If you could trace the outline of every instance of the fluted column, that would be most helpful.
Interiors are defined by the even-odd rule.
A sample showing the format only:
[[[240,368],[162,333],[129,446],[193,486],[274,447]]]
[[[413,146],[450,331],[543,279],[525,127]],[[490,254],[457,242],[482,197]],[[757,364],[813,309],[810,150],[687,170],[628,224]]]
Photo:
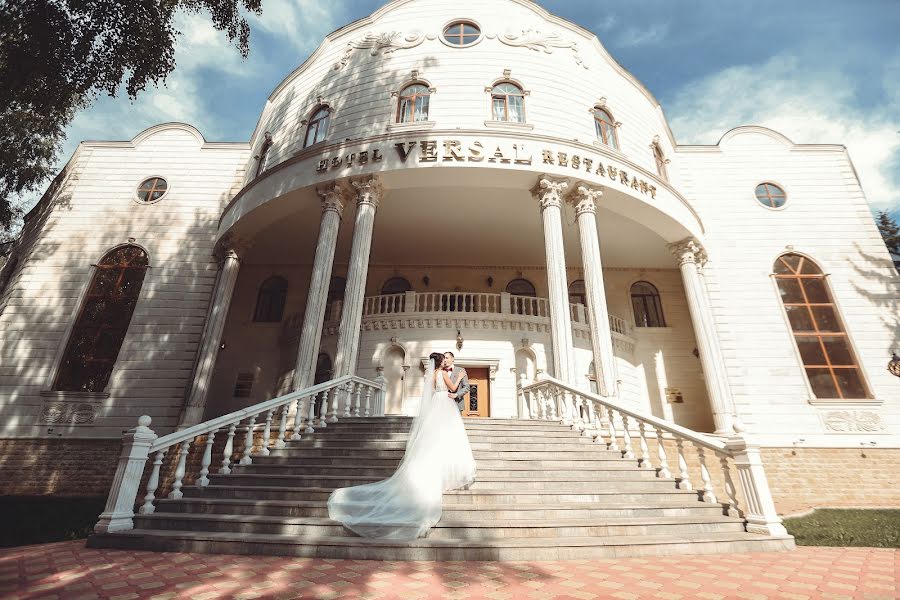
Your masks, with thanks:
[[[548,279],[551,331],[554,371],[554,376],[567,383],[574,384],[574,358],[572,332],[562,227],[561,210],[563,195],[568,186],[567,182],[542,176],[532,191],[533,196],[539,201],[542,216]]]
[[[313,384],[327,303],[327,299],[340,223],[346,200],[346,191],[339,186],[333,184],[328,187],[317,190],[322,202],[322,212],[320,227],[305,311],[301,332],[293,384],[293,390],[303,389]]]
[[[357,207],[349,266],[346,284],[343,310],[340,323],[335,366],[335,377],[355,374],[358,351],[363,304],[376,210],[382,196],[382,188],[376,177],[351,182],[357,194]]]
[[[596,219],[596,204],[602,196],[603,190],[579,184],[567,199],[575,206],[581,248],[588,312],[595,368],[600,371],[601,395],[612,396],[616,395],[616,370],[603,275]]]
[[[708,299],[705,283],[700,272],[706,261],[706,253],[702,246],[692,237],[668,246],[679,263],[703,370],[717,434],[731,434],[733,430],[733,404],[714,320]]]
[[[230,239],[226,239],[217,252],[220,262],[220,269],[214,289],[201,339],[199,353],[186,403],[179,422],[180,427],[193,425],[202,421],[216,361],[221,344],[226,320],[239,271],[240,259],[235,243]]]

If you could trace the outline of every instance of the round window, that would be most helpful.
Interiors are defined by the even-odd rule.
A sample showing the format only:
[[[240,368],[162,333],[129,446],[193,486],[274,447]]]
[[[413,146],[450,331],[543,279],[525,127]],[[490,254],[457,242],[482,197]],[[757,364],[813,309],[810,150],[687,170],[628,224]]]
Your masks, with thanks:
[[[784,190],[774,183],[767,182],[759,184],[756,188],[755,194],[759,203],[768,208],[780,208],[784,206],[786,202],[786,194]]]
[[[468,21],[457,21],[448,25],[443,32],[443,37],[444,41],[453,46],[460,47],[470,46],[479,41],[481,34],[480,28],[472,22]]]
[[[159,200],[166,192],[168,188],[166,179],[158,177],[145,179],[140,185],[137,191],[137,196],[140,201],[150,203]]]

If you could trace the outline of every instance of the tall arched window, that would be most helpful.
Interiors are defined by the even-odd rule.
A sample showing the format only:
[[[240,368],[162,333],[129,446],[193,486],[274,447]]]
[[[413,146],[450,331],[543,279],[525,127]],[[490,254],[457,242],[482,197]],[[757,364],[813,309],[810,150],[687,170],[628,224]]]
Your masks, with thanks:
[[[647,282],[641,281],[633,284],[630,292],[636,327],[666,327],[661,303],[660,294],[655,286]]]
[[[330,117],[330,110],[328,106],[322,106],[316,110],[308,122],[303,147],[305,148],[325,140],[327,135]]]
[[[531,282],[523,278],[511,280],[506,287],[506,292],[515,296],[537,297],[535,286]]]
[[[664,180],[668,180],[667,168],[666,165],[667,161],[659,144],[659,143],[654,142],[652,146],[657,171],[660,177]]]
[[[112,250],[104,256],[96,267],[80,312],[73,327],[54,385],[54,391],[102,392],[106,387],[135,309],[149,263],[146,252],[136,245],[125,245]]]
[[[606,110],[596,106],[593,111],[596,134],[598,139],[601,143],[614,149],[618,149],[618,144],[615,123],[610,113]]]
[[[400,277],[394,277],[387,280],[383,285],[381,289],[381,295],[401,294],[412,290],[412,286],[407,279]]]
[[[397,123],[423,122],[428,120],[429,116],[430,94],[429,88],[421,84],[414,84],[406,87],[400,92],[398,104],[398,111],[396,119]]]
[[[254,322],[261,322],[276,323],[282,320],[285,306],[288,287],[287,280],[279,276],[272,276],[264,281],[259,288],[257,300],[253,318]]]
[[[869,397],[859,365],[835,306],[824,274],[813,261],[799,254],[789,253],[778,258],[775,263],[774,272],[780,295],[811,387],[816,398],[835,399],[863,399]]]
[[[568,289],[569,303],[579,303],[585,305],[587,305],[585,284],[584,280],[576,280],[570,284]]]
[[[265,171],[268,165],[269,152],[273,143],[271,134],[266,131],[264,141],[257,156],[257,165],[254,177],[258,177],[263,171]]]
[[[330,281],[326,305],[326,321],[330,320],[334,320],[340,317],[340,313],[345,295],[346,279],[338,276],[333,276]]]
[[[493,119],[498,121],[525,123],[524,100],[524,91],[516,84],[509,82],[504,82],[494,85],[491,91],[492,97],[492,111]]]

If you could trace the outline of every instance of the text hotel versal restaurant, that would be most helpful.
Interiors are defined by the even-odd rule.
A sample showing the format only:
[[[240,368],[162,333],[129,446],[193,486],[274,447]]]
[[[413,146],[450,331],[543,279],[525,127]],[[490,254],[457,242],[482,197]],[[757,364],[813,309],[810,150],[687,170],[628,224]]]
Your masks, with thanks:
[[[475,140],[465,146],[459,140],[446,140],[440,143],[436,140],[399,142],[393,145],[400,160],[405,163],[412,157],[420,163],[437,162],[484,162],[506,164],[529,165],[533,164],[533,157],[523,144],[513,144],[505,148],[498,144],[492,153],[479,141]],[[624,169],[610,165],[604,165],[599,159],[545,149],[541,151],[542,164],[555,165],[589,173],[612,180],[641,193],[656,198],[657,189],[654,185],[631,175]],[[385,158],[380,147],[323,159],[318,162],[316,171],[320,173],[332,170],[351,168],[371,162],[379,162]]]

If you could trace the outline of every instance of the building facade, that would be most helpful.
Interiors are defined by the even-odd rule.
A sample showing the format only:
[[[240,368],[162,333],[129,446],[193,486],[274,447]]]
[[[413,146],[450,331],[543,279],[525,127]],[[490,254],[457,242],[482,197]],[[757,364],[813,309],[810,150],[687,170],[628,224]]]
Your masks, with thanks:
[[[465,414],[508,419],[532,410],[519,388],[547,375],[697,431],[726,435],[737,419],[764,445],[776,501],[805,485],[824,503],[861,502],[873,494],[888,502],[879,470],[900,466],[900,382],[888,371],[898,323],[898,278],[844,146],[798,144],[765,127],[739,126],[710,147],[678,144],[654,95],[613,59],[594,35],[526,0],[473,1],[397,0],[334,33],[271,93],[249,142],[210,143],[191,125],[171,123],[149,128],[128,142],[84,142],[32,212],[0,278],[0,413],[7,468],[24,473],[5,493],[58,492],[86,462],[66,458],[101,447],[113,463],[120,435],[146,413],[161,434],[345,374],[385,382],[387,414],[415,414],[424,360],[430,352],[452,350],[475,384]],[[841,486],[812,483],[823,468],[858,472]],[[111,463],[97,460],[98,482]]]

